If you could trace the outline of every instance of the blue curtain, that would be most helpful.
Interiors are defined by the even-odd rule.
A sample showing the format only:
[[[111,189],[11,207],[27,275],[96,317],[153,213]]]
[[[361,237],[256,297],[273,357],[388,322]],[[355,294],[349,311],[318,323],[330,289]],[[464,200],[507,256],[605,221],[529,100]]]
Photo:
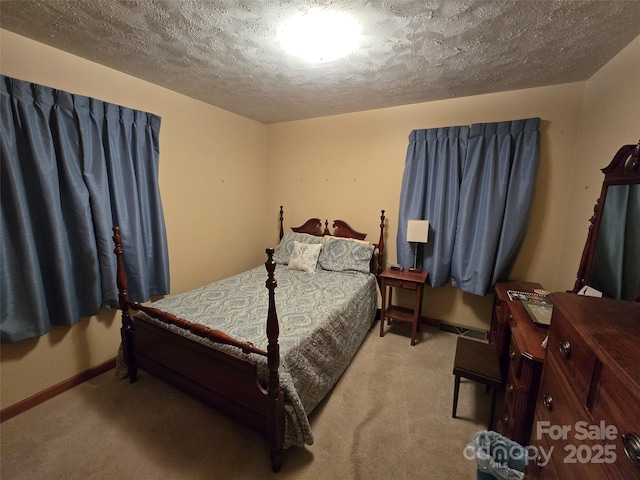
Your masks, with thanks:
[[[640,280],[640,214],[640,185],[612,185],[608,186],[599,229],[592,269],[590,286],[602,292],[605,297],[616,298],[624,300],[634,300]]]
[[[404,266],[413,266],[414,254],[411,246],[406,240],[407,222],[411,219],[429,219],[429,241],[421,250],[421,267],[429,273],[429,283],[433,286],[443,286],[451,277],[451,264],[456,228],[456,220],[463,164],[467,148],[469,127],[464,126],[411,131],[410,135],[401,190],[399,220],[397,238],[397,261]]]
[[[398,261],[405,266],[413,264],[411,247],[406,241],[406,225],[408,218],[429,219],[431,229],[421,266],[429,272],[429,284],[435,287],[443,286],[448,280],[463,291],[479,295],[488,294],[498,280],[508,278],[524,239],[530,214],[539,159],[539,117],[523,120],[414,131],[410,135],[402,187],[397,241]]]
[[[116,264],[111,237],[113,224],[121,227],[131,299],[144,302],[152,295],[166,294],[169,290],[169,273],[165,226],[157,181],[158,170],[160,117],[153,115],[1,75],[0,101],[1,207],[0,267],[2,272],[1,293],[1,339],[3,343],[12,343],[47,333],[54,325],[73,325],[82,317],[96,315],[102,307],[117,306]]]

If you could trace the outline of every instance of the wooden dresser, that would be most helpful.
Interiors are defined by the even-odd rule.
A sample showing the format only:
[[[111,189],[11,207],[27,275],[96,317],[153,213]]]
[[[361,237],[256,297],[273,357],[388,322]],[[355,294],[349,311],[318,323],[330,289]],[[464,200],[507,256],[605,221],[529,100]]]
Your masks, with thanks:
[[[554,307],[542,377],[535,410],[535,422],[529,443],[538,454],[536,460],[529,462],[526,470],[527,478],[588,479],[632,479],[640,477],[640,303],[580,296],[572,293],[556,293],[551,295]],[[552,449],[550,461],[546,462],[543,453]],[[630,454],[639,465],[634,464],[625,452],[625,444]]]
[[[531,291],[542,287],[539,283],[507,281],[497,283],[495,287],[494,303],[489,342],[496,345],[501,359],[502,373],[505,380],[505,392],[501,410],[496,416],[495,430],[505,436],[523,445],[528,443],[533,423],[535,405],[545,354],[542,344],[549,330],[533,323],[521,302],[509,300],[507,290]]]

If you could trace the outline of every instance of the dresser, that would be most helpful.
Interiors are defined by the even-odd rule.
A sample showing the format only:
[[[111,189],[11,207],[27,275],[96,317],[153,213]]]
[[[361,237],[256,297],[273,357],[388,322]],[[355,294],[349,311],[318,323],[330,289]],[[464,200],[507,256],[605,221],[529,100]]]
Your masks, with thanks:
[[[489,341],[496,345],[501,361],[502,375],[505,380],[505,390],[501,410],[496,416],[497,420],[494,429],[499,433],[523,445],[528,443],[532,428],[537,394],[540,381],[545,352],[542,344],[549,330],[533,323],[521,302],[510,300],[506,291],[511,290],[532,292],[542,287],[539,283],[511,281],[497,283],[495,287],[493,309]]]
[[[537,459],[527,464],[527,478],[552,479],[578,478],[582,480],[595,479],[629,479],[640,478],[640,304],[632,302],[581,296],[571,293],[555,293],[550,296],[554,306],[541,382],[537,397],[534,422],[529,444]]]

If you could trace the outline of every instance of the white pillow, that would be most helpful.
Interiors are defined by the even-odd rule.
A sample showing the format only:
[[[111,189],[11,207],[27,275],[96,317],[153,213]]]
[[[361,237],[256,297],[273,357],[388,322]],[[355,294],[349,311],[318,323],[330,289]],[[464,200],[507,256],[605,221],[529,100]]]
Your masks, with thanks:
[[[315,273],[317,261],[323,244],[310,244],[294,241],[288,266],[289,269],[299,270],[311,273]]]

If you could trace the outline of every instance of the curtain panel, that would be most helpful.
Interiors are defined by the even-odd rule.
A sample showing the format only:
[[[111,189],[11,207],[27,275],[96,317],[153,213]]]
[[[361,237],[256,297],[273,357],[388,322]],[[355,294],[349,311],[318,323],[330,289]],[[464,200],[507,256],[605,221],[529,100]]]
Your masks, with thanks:
[[[415,130],[410,134],[404,173],[402,182],[397,240],[397,252],[398,262],[405,266],[413,265],[414,256],[411,245],[406,241],[408,219],[429,219],[429,243],[422,245],[421,267],[430,273],[428,281],[431,286],[443,286],[451,277],[451,263],[456,230],[456,218],[464,158],[466,154],[469,131],[469,127],[463,126],[422,130]]]
[[[600,291],[607,297],[631,301],[635,298],[637,287],[640,283],[640,224],[637,220],[640,216],[640,185],[612,185],[608,186],[596,242],[595,252],[591,276],[591,286]]]
[[[414,131],[410,133],[401,193],[397,242],[398,262],[405,266],[413,264],[411,247],[406,240],[406,227],[408,219],[425,219],[430,221],[429,243],[424,246],[421,267],[429,273],[429,284],[434,287],[443,286],[449,281],[463,291],[479,295],[487,295],[498,280],[508,278],[524,240],[532,205],[539,158],[539,117],[521,120]]]
[[[165,226],[158,184],[159,134],[161,120],[158,116],[0,75],[1,83],[0,112],[2,124],[0,136],[1,172],[0,178],[1,213],[0,262],[1,272],[1,343],[11,343],[46,334],[54,325],[73,325],[82,317],[96,315],[102,307],[117,307],[116,264],[111,237],[113,224],[121,227],[131,299],[144,302],[152,295],[166,294],[169,290],[169,269]]]

